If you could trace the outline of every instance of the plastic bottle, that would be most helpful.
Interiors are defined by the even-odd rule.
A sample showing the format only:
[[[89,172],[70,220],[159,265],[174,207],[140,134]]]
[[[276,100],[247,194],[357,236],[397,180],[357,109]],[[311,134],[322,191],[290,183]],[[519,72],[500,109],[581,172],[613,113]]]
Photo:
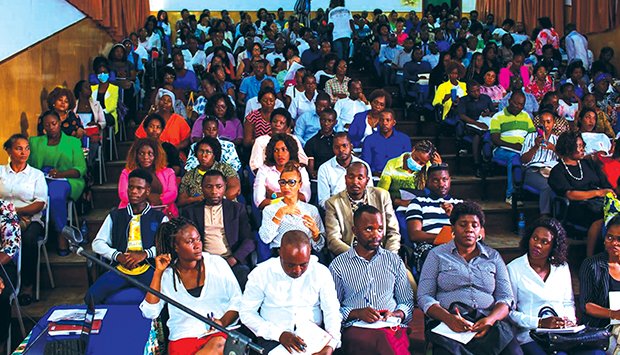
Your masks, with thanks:
[[[526,225],[524,213],[522,211],[520,214],[519,212],[519,217],[518,221],[517,230],[519,237],[523,238],[525,234]]]
[[[87,223],[85,220],[82,223],[80,230],[81,233],[84,241],[88,240],[88,233],[89,231]]]

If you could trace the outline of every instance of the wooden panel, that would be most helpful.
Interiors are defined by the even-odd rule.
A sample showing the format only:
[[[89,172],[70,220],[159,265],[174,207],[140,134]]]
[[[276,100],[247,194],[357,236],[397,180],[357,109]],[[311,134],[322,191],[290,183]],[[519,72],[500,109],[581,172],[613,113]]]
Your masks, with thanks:
[[[33,46],[0,64],[0,93],[0,105],[3,109],[2,123],[0,127],[0,145],[12,134],[26,131],[32,135],[36,134],[36,121],[41,112],[47,110],[46,98],[48,94],[55,86],[62,85],[72,90],[76,82],[86,78],[90,72],[92,59],[98,55],[107,54],[112,40],[110,36],[90,19],[84,19],[47,39]],[[6,163],[7,156],[4,150],[0,150],[0,164]]]
[[[596,34],[592,34],[588,35],[588,41],[589,47],[592,51],[594,55],[594,59],[597,60],[600,53],[601,48],[608,46],[609,47],[614,48],[615,52],[612,62],[618,71],[620,67],[620,54],[617,49],[617,43],[620,43],[620,27],[607,32],[600,33]]]

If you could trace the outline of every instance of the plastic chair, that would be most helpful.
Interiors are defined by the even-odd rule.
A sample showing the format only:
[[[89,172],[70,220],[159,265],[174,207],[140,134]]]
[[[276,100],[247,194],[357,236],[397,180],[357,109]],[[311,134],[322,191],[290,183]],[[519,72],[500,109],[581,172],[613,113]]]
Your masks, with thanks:
[[[96,155],[95,160],[97,162],[98,170],[99,175],[98,173],[99,184],[101,185],[105,181],[107,181],[107,175],[105,167],[105,159],[103,153],[103,149],[101,144],[99,144]]]
[[[554,218],[558,219],[561,223],[567,230],[571,229],[582,237],[586,236],[589,226],[582,225],[575,223],[571,222],[568,218],[568,211],[570,207],[571,201],[565,197],[561,196],[554,196],[552,203],[552,213]],[[571,235],[570,233],[567,235]]]
[[[70,226],[75,226],[73,227],[79,228],[79,219],[78,215],[77,208],[73,200],[69,200],[67,203],[68,218],[68,222]]]
[[[106,128],[107,132],[106,138],[104,138],[108,141],[109,147],[109,156],[110,160],[118,160],[118,152],[116,142],[115,134],[114,130],[114,126],[113,125]]]
[[[17,263],[17,277],[13,292],[9,297],[9,303],[11,307],[14,305],[16,310],[19,325],[22,337],[25,338],[26,334],[23,318],[21,313],[21,309],[18,298],[20,292],[21,284],[21,268],[22,260],[21,245],[20,241],[20,246],[18,254]],[[7,344],[6,350],[7,354],[10,354],[12,349],[11,346],[11,326],[9,326]],[[11,285],[6,285],[6,288],[11,288]]]
[[[46,246],[49,234],[49,198],[46,202],[45,215],[45,221],[44,219],[45,226],[43,238],[37,241],[37,257],[36,280],[35,299],[38,300],[40,299],[40,276],[41,272],[40,268],[41,258],[41,254],[43,253],[50,282],[52,288],[55,288],[55,284],[53,276]]]

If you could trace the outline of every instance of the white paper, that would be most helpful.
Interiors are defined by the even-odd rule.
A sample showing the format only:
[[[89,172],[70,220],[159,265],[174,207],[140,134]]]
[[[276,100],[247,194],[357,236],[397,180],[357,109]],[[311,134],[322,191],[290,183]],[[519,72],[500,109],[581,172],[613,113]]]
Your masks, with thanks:
[[[400,326],[401,322],[401,318],[397,317],[389,317],[384,321],[379,321],[372,323],[368,323],[364,321],[359,320],[352,324],[352,326],[357,327],[371,329],[375,329],[388,328]]]
[[[285,81],[293,80],[297,71],[302,68],[304,68],[304,66],[294,61],[288,70],[286,75],[285,76],[284,81],[287,82]]]
[[[399,197],[403,200],[411,200],[416,198],[417,197],[412,191],[404,189],[400,189],[400,193],[401,197]]]
[[[601,133],[592,133],[586,132],[581,134],[583,140],[585,144],[585,154],[592,154],[597,152],[602,151],[608,154],[611,148],[611,142],[609,138],[605,134]]]
[[[319,352],[331,341],[332,337],[327,332],[311,321],[296,322],[296,327],[295,334],[304,340],[306,347],[305,352],[299,352],[293,351],[293,354],[311,354]],[[279,345],[268,353],[271,355],[290,355],[290,353],[285,349],[283,345]]]
[[[535,329],[536,333],[559,333],[559,334],[563,333],[568,334],[572,333],[576,333],[584,329],[585,329],[585,325],[578,325],[578,326],[555,329],[543,328],[539,328]]]
[[[48,318],[48,322],[57,322],[63,320],[82,321],[85,319],[86,309],[56,309]],[[102,320],[107,312],[106,307],[101,309],[96,309],[94,320]]]
[[[469,331],[460,333],[455,332],[449,328],[446,324],[442,322],[436,327],[430,330],[435,333],[446,337],[450,339],[454,340],[463,344],[467,344],[474,338],[477,333]],[[473,325],[473,323],[466,321],[469,325]]]
[[[620,308],[620,291],[610,291],[609,294],[609,308],[612,310],[619,310]],[[620,320],[614,319],[613,318],[610,322],[611,326],[612,325],[620,324]]]

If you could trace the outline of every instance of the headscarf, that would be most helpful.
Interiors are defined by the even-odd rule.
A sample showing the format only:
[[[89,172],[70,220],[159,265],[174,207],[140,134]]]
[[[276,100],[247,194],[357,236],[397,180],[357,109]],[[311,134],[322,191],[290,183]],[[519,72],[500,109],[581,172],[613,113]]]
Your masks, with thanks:
[[[176,98],[173,92],[169,90],[162,88],[160,88],[157,93],[157,95],[155,101],[155,106],[158,107],[160,99],[164,96],[168,96],[171,98],[173,109],[173,113],[174,111],[174,105],[175,107]]]

